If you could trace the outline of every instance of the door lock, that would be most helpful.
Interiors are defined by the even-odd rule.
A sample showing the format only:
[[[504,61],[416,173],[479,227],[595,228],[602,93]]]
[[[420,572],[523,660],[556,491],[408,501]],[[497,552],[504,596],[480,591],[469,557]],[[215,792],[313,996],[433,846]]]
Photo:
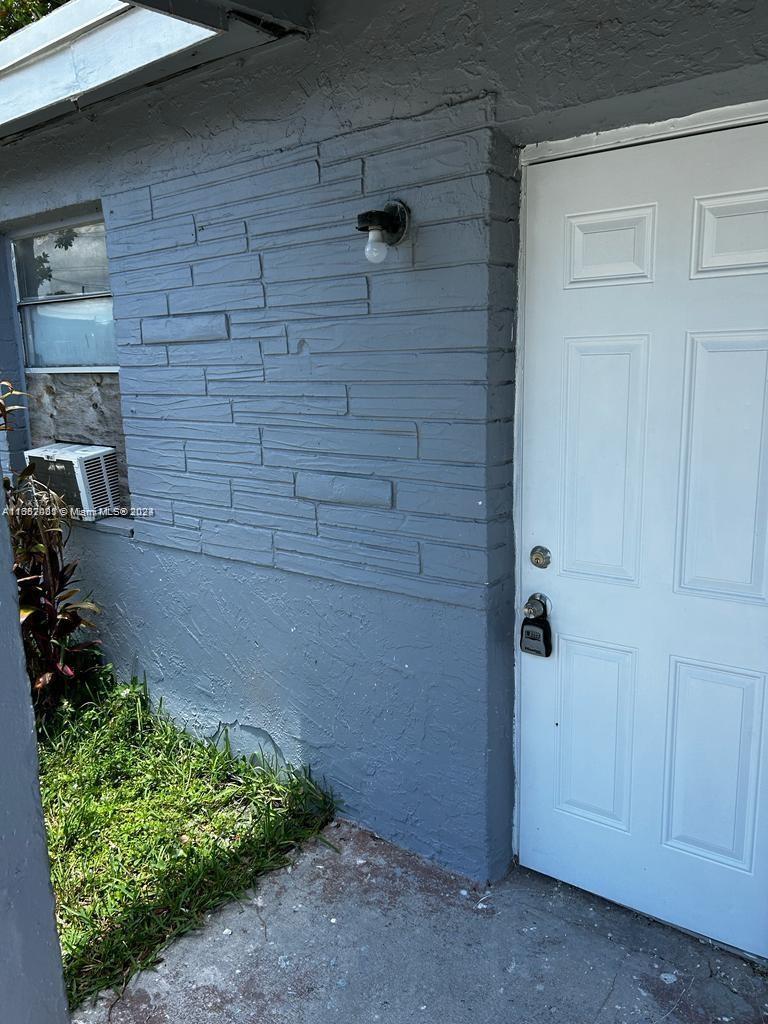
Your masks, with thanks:
[[[535,545],[531,550],[529,556],[531,563],[538,568],[545,569],[551,564],[551,553],[549,549],[541,545]]]
[[[546,605],[542,599],[542,595],[531,595],[522,610],[524,617],[532,619],[546,617]]]
[[[547,596],[540,593],[534,593],[528,599],[522,609],[523,619],[521,630],[520,641],[521,651],[540,657],[549,657],[552,652],[551,627],[547,615]]]

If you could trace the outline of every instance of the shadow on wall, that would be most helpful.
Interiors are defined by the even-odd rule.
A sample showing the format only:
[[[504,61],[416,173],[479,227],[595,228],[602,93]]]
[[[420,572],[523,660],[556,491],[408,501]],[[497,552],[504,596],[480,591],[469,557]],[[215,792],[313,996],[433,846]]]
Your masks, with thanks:
[[[481,612],[321,581],[228,561],[149,547],[138,549],[128,540],[89,530],[88,549],[82,553],[82,578],[100,581],[98,598],[105,609],[102,625],[109,655],[122,675],[146,672],[149,688],[177,720],[203,735],[214,735],[223,723],[229,723],[234,747],[246,752],[271,748],[294,763],[309,764],[318,779],[328,779],[345,814],[367,824],[394,841],[476,877],[499,876],[509,864],[509,830],[499,848],[489,848],[486,796],[488,719],[485,616]],[[108,578],[99,569],[104,563],[111,565]]]
[[[83,576],[106,608],[106,648],[123,672],[136,667],[177,717],[208,736],[225,723],[243,749],[271,746],[290,760],[307,762],[327,776],[350,815],[394,840],[477,877],[498,877],[509,865],[512,806],[511,643],[500,643],[488,617],[505,605],[511,569],[512,329],[516,247],[516,158],[507,142],[491,128],[494,101],[488,97],[466,104],[441,107],[426,117],[271,153],[238,153],[228,164],[130,189],[104,199],[131,492],[134,505],[156,508],[154,518],[133,520],[133,542],[99,530],[84,533]],[[379,267],[365,261],[356,216],[399,195],[413,212],[413,230]]]

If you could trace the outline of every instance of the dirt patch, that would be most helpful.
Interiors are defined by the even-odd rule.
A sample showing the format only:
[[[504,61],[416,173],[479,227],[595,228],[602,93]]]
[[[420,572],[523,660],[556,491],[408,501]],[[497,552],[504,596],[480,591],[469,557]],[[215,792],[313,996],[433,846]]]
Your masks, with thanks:
[[[495,912],[492,907],[477,906],[488,890],[463,876],[449,873],[433,865],[417,855],[393,846],[370,831],[357,828],[342,820],[335,822],[325,830],[324,837],[341,851],[318,847],[313,852],[313,867],[321,876],[322,896],[325,901],[334,902],[343,897],[353,884],[361,899],[387,910],[401,902],[404,896],[412,900],[414,896],[442,903],[447,899],[455,899],[464,911],[490,916]]]
[[[110,1024],[171,1024],[171,1019],[168,1015],[166,1008],[157,1004],[151,995],[144,988],[133,988],[128,991],[112,1005],[108,1018]]]

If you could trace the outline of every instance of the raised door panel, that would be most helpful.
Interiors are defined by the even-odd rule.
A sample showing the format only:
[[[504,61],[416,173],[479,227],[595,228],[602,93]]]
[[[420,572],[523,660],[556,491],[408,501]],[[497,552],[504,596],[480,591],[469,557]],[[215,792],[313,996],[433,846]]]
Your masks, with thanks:
[[[557,766],[555,804],[558,810],[627,832],[630,827],[630,802],[636,654],[634,650],[572,637],[560,637],[558,643],[559,666],[557,719],[555,729]]]
[[[768,401],[768,331],[732,333],[724,332],[690,335],[689,342],[682,455],[680,516],[678,526],[678,586],[682,590],[710,597],[766,602],[766,534],[768,526],[768,445],[766,439]]]
[[[691,264],[691,277],[731,276],[747,274],[768,273],[768,189],[697,198],[694,207],[694,227]]]
[[[566,339],[562,461],[562,573],[634,585],[639,579],[639,556],[642,527],[642,498],[647,380],[648,338],[644,336],[610,338]]]
[[[648,205],[566,216],[566,243],[565,288],[646,283],[653,281],[655,246],[656,205]]]
[[[664,823],[664,842],[666,846],[746,871],[752,868],[754,835],[757,807],[758,766],[763,727],[764,675],[674,658],[671,662],[667,741]]]

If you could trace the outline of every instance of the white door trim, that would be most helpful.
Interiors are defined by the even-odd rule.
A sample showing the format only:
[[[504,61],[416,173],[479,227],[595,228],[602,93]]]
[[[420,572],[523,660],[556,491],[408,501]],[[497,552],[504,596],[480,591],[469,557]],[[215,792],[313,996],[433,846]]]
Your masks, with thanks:
[[[534,164],[592,153],[759,123],[768,122],[768,98],[762,100],[705,111],[665,121],[627,126],[602,132],[591,133],[571,138],[527,145],[520,150],[521,181],[520,192],[520,235],[517,270],[517,308],[514,322],[516,363],[513,432],[513,530],[516,558],[514,599],[516,603],[513,632],[514,650],[513,768],[514,772],[514,801],[512,827],[512,852],[515,859],[520,855],[520,771],[521,747],[520,724],[521,685],[518,634],[521,622],[519,612],[526,596],[522,590],[523,561],[526,556],[522,546],[522,517],[521,484],[524,401],[525,327],[526,296],[525,289],[526,242],[527,234],[527,168]]]
[[[523,434],[522,425],[524,398],[523,391],[525,350],[525,335],[524,330],[526,290],[525,286],[527,242],[527,191],[528,165],[522,162],[521,172],[519,226],[519,246],[517,270],[517,308],[515,316],[515,389],[513,419],[513,459],[512,504],[514,549],[517,554],[515,561],[513,640],[514,646],[513,669],[514,673],[513,688],[513,795],[512,850],[513,860],[517,862],[520,850],[520,807],[521,801],[520,768],[522,751],[520,721],[521,693],[521,669],[518,636],[521,624],[519,611],[525,598],[522,591],[523,560],[522,537],[522,495],[521,491]]]
[[[768,99],[715,109],[658,122],[641,124],[592,133],[565,139],[526,145],[521,152],[520,161],[523,166],[612,149],[759,123],[768,121]]]

